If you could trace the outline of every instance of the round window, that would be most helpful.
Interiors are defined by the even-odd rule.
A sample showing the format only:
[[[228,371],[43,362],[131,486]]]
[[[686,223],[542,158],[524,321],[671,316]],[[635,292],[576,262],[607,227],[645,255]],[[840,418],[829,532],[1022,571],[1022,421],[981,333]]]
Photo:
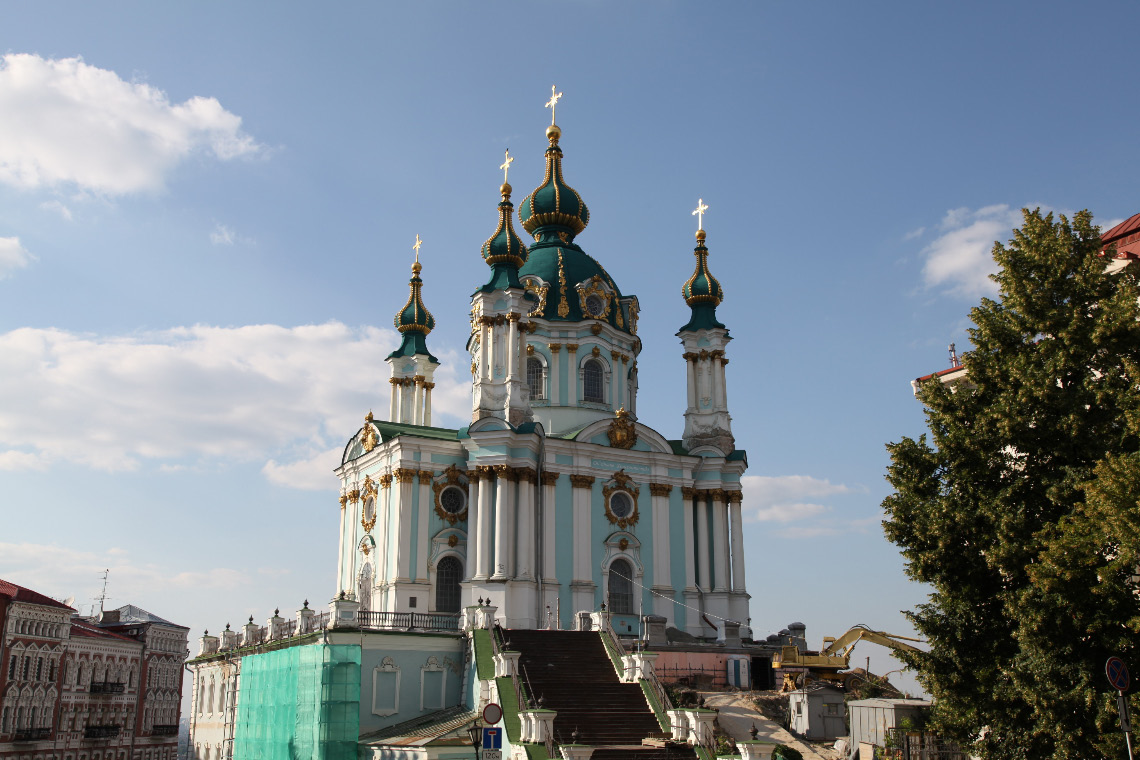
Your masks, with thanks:
[[[597,295],[592,294],[586,298],[586,306],[587,312],[592,316],[599,317],[605,312],[605,300]]]
[[[613,515],[619,519],[628,517],[632,514],[634,506],[631,497],[626,492],[618,491],[611,495],[610,500],[610,510]]]
[[[442,509],[449,514],[458,514],[462,512],[466,504],[466,495],[463,490],[455,486],[449,486],[440,493],[439,502]]]

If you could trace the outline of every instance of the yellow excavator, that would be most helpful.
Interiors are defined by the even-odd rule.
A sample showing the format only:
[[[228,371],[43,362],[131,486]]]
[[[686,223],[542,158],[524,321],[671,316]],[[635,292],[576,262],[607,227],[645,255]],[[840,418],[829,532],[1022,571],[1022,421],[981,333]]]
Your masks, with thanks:
[[[802,675],[807,680],[825,680],[843,684],[849,675],[838,671],[848,670],[851,652],[859,641],[866,640],[897,650],[917,651],[917,647],[904,642],[925,643],[920,639],[902,636],[874,630],[864,625],[857,625],[839,637],[824,637],[822,650],[818,652],[802,652],[794,645],[782,646],[779,661],[774,659],[772,667],[785,669],[781,692],[793,691],[798,688],[797,679]],[[802,672],[789,671],[788,668],[805,668]]]

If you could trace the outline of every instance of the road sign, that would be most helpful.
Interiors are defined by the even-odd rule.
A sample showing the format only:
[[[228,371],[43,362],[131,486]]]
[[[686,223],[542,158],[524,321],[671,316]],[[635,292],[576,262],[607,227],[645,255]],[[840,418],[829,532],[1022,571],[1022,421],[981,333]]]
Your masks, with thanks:
[[[497,750],[483,749],[481,755],[482,760],[502,760],[502,754],[501,750]]]
[[[1128,699],[1122,692],[1118,697],[1117,705],[1120,722],[1121,730],[1127,733],[1131,733],[1130,714]]]
[[[485,750],[501,750],[502,746],[502,728],[493,728],[483,727],[483,737],[482,748]]]
[[[1119,657],[1113,656],[1106,661],[1106,675],[1111,686],[1119,692],[1126,692],[1130,684],[1130,677],[1128,669],[1125,663]]]
[[[483,722],[491,726],[498,724],[502,718],[503,712],[500,706],[495,703],[487,703],[482,713]]]

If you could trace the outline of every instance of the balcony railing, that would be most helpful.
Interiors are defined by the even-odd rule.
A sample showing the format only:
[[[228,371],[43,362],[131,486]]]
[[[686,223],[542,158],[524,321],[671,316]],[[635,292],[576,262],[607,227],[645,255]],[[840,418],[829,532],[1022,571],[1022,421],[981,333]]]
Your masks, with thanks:
[[[94,694],[104,694],[108,695],[121,694],[125,693],[125,682],[93,682],[90,684],[89,693]]]
[[[14,732],[13,741],[31,741],[47,739],[51,737],[53,730],[49,727],[41,727],[37,728],[32,728],[18,729]]]
[[[459,630],[459,615],[447,613],[421,613],[399,612],[361,611],[357,613],[358,625],[365,629],[382,629],[444,631],[450,632]]]
[[[168,725],[154,725],[151,730],[151,736],[177,736],[179,728],[178,724],[172,724]]]
[[[95,739],[114,738],[120,735],[121,726],[113,724],[105,725],[87,725],[84,731],[84,739]]]

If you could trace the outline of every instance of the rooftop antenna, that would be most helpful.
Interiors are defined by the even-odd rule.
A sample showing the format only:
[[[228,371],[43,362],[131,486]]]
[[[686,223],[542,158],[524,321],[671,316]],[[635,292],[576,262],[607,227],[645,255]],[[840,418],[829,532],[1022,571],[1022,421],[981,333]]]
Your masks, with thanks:
[[[99,602],[100,612],[101,614],[104,610],[104,603],[108,598],[106,594],[109,573],[109,569],[105,569],[102,575],[103,583],[101,593],[95,600]]]
[[[956,352],[956,343],[951,343],[948,348],[950,356],[951,367],[960,367],[960,361],[958,356]]]

